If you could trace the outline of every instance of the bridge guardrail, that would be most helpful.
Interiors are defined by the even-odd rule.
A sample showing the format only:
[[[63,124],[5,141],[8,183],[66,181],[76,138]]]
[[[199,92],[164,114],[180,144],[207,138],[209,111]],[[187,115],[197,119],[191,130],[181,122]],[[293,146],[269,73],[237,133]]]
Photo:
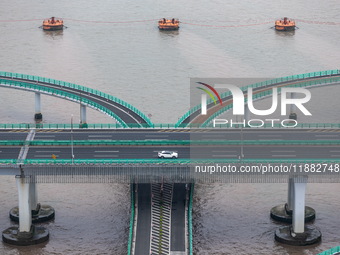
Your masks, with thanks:
[[[192,255],[193,253],[193,236],[192,219],[192,215],[193,201],[194,187],[194,183],[191,184],[191,185],[189,201],[188,210],[188,223],[189,247],[189,255]]]
[[[119,146],[123,145],[130,146],[134,146],[167,145],[177,145],[181,146],[188,145],[340,145],[340,140],[72,140],[35,140],[33,141],[29,141],[28,145],[33,146],[72,146],[70,145],[79,146],[91,146],[106,145]],[[25,142],[22,140],[0,140],[0,145],[5,146],[22,146]]]
[[[134,225],[135,211],[135,197],[134,188],[134,184],[130,184],[131,188],[130,189],[130,195],[131,203],[130,208],[131,206],[131,211],[129,227],[129,234],[128,241],[127,254],[130,255],[131,255],[133,238]]]
[[[187,159],[169,159],[165,160],[161,159],[73,159],[26,159],[20,163],[31,165],[40,165],[38,164],[47,165],[75,165],[114,164],[158,164],[162,165],[171,164],[200,164],[223,163],[232,163],[255,164],[264,163],[262,164],[271,163],[280,163],[284,164],[291,163],[321,163],[340,163],[340,158],[328,159],[321,158],[307,159],[277,159],[273,158],[271,159],[241,159],[243,160],[235,159],[197,159],[193,160]],[[15,165],[18,163],[16,159],[0,159],[0,165]]]
[[[255,88],[277,84],[296,80],[296,81],[311,78],[323,77],[335,75],[340,75],[340,70],[338,69],[334,69],[336,70],[330,70],[315,72],[313,72],[301,74],[289,76],[268,80],[262,82],[251,84],[247,86],[241,87],[241,90],[245,91],[249,88],[247,87]],[[183,126],[183,121],[189,117],[192,114],[201,108],[200,104],[190,109],[180,118],[176,124],[177,127]],[[230,91],[226,91],[228,92],[223,93],[220,95],[222,99],[226,97],[231,95]],[[208,106],[213,101],[209,98],[207,102]]]
[[[83,86],[71,83],[53,79],[36,76],[16,73],[6,72],[0,72],[0,76],[11,78],[25,79],[31,81],[42,82],[51,84],[70,88],[75,89],[103,97],[103,98],[108,99],[125,107],[134,112],[146,121],[147,124],[152,125],[152,123],[150,119],[144,114],[136,108],[130,104],[118,98],[100,91]]]
[[[53,95],[58,95],[58,96],[70,99],[72,101],[82,102],[84,104],[88,105],[88,106],[99,110],[112,117],[113,118],[124,127],[127,127],[126,123],[117,115],[113,112],[106,108],[92,101],[77,95],[59,90],[45,87],[39,85],[22,82],[15,81],[15,80],[11,81],[2,79],[0,79],[1,84],[2,83],[10,86],[21,87],[31,90],[36,91],[41,91],[48,94]]]
[[[70,145],[79,146],[95,146],[104,145],[119,146],[123,145],[130,146],[140,146],[163,145],[177,145],[181,146],[190,145],[340,145],[340,140],[259,140],[193,140],[72,140],[37,140],[33,141],[29,141],[28,144],[30,146],[72,146]],[[0,140],[0,146],[23,146],[25,141],[21,140]]]
[[[226,128],[241,128],[236,125],[230,126],[230,124],[218,124],[214,127],[211,123],[207,125],[192,123],[185,127],[175,127],[175,124],[167,123],[158,123],[151,126],[145,126],[142,124],[126,124],[126,128],[137,129],[176,129],[180,130],[187,129],[208,129],[215,128],[213,129],[221,128],[225,129]],[[0,123],[0,129],[30,129],[34,128],[38,130],[51,129],[69,130],[71,129],[84,129],[86,128],[80,126],[80,124],[72,124],[42,123],[37,124],[33,123],[26,123],[10,124],[12,123],[4,124]],[[298,123],[295,129],[302,128],[311,128],[315,129],[320,128],[340,128],[340,123]],[[122,128],[122,125],[115,123],[107,123],[89,124],[88,122],[86,129],[113,129],[117,129]],[[272,125],[272,124],[265,123],[261,128],[278,128],[282,129],[286,128],[281,125],[277,124]],[[242,128],[247,130],[247,127]]]
[[[340,252],[340,246],[336,246],[338,247],[334,247],[328,250],[318,254],[319,255],[328,255],[339,254]]]
[[[333,77],[331,78],[326,78],[322,80],[318,80],[314,81],[315,80],[310,81],[306,81],[301,83],[293,84],[286,87],[303,87],[314,86],[318,85],[327,84],[340,81],[340,77]],[[208,124],[215,118],[225,112],[233,108],[233,104],[231,104],[224,107],[209,117],[202,125],[203,126],[207,125]],[[272,94],[272,90],[268,90],[254,94],[253,95],[253,100],[255,100],[268,96]],[[247,88],[253,86],[251,85],[248,86],[240,88],[246,92]],[[282,88],[278,88],[278,92],[280,92]],[[246,100],[247,102],[247,97]]]

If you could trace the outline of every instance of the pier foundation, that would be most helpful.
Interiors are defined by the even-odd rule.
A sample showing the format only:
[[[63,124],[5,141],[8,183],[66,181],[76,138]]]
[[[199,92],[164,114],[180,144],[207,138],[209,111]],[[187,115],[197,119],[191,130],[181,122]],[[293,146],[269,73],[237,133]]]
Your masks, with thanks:
[[[291,194],[292,199],[291,204],[286,206],[292,206],[292,225],[288,226],[284,226],[277,229],[275,233],[275,240],[281,243],[297,246],[301,246],[310,245],[321,241],[321,232],[313,226],[310,225],[306,226],[305,223],[305,193],[307,182],[307,176],[300,176],[293,178],[291,186],[293,186],[292,195]]]
[[[270,214],[271,218],[276,221],[288,223],[292,223],[292,217],[293,211],[294,205],[293,207],[294,195],[294,182],[293,178],[289,178],[288,185],[288,192],[287,203],[276,206],[271,209]],[[305,206],[305,216],[304,218],[305,222],[309,222],[314,220],[315,218],[315,210],[309,206]]]
[[[16,176],[16,180],[18,191],[18,197],[20,214],[19,221],[19,226],[13,226],[4,230],[2,234],[2,238],[4,242],[9,244],[21,246],[25,246],[37,244],[47,241],[49,238],[49,232],[45,228],[32,225],[31,195],[30,188],[30,176],[20,175]]]
[[[30,183],[29,188],[29,193],[30,203],[31,213],[32,223],[38,223],[45,222],[51,220],[53,220],[55,216],[55,212],[54,208],[48,205],[41,205],[38,201],[38,193],[36,188],[36,184],[34,181]],[[10,210],[9,215],[11,220],[17,222],[19,222],[19,207],[15,207]],[[30,177],[33,178],[35,177]]]

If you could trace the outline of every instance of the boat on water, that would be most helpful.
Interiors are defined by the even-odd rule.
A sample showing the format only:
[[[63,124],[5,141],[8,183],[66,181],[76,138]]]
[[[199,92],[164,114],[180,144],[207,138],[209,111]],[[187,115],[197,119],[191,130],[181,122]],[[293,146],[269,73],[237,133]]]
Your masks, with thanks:
[[[179,28],[179,20],[174,18],[170,19],[167,19],[163,18],[158,21],[158,26],[159,30],[178,30]]]
[[[287,17],[282,18],[284,19],[276,20],[275,25],[275,29],[278,31],[291,31],[295,30],[296,26],[295,25],[295,21],[287,18]]]
[[[62,19],[60,18],[51,17],[50,19],[47,19],[43,21],[43,30],[50,31],[58,30],[62,30],[64,28],[64,24]]]

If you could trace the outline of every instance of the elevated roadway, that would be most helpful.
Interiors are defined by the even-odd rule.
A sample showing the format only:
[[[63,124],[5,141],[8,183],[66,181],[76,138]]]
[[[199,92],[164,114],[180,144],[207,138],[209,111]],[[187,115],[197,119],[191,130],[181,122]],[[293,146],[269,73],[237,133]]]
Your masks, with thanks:
[[[239,141],[239,144],[223,145],[215,145],[213,148],[210,144],[197,146],[181,145],[112,145],[94,145],[72,146],[75,159],[153,159],[157,158],[157,152],[163,150],[173,150],[178,152],[181,159],[187,159],[191,158],[198,159],[202,158],[205,159],[238,158],[243,151],[244,158],[254,159],[291,158],[297,159],[300,158],[327,158],[332,159],[340,157],[339,145],[326,144],[329,141],[340,140],[340,130],[334,129],[318,129],[306,130],[284,129],[273,129],[269,130],[261,129],[256,130],[252,129],[234,130],[203,130],[145,130],[141,131],[117,130],[112,131],[88,130],[76,131],[71,134],[69,130],[56,130],[59,132],[46,132],[42,130],[36,132],[33,141],[54,140],[58,141],[75,139],[74,140],[102,141],[113,140],[141,140],[145,141],[188,140],[192,139],[204,141],[220,140]],[[50,159],[52,154],[56,155],[58,159],[69,159],[71,154],[71,146],[64,146],[47,145],[43,146],[30,146],[26,159]],[[0,159],[17,159],[21,147],[9,146],[3,146],[0,149]],[[20,132],[0,131],[0,140],[25,140],[28,132]],[[302,144],[290,144],[278,145],[267,143],[274,140],[278,142],[283,141],[290,141],[294,140],[302,142]],[[312,140],[326,143],[317,145],[303,144],[303,140],[307,142]],[[242,141],[250,141],[252,140],[257,141],[259,144],[243,144]]]
[[[257,100],[271,95],[272,88],[293,87],[313,87],[317,86],[340,85],[340,70],[329,70],[327,71],[322,71],[290,76],[265,81],[249,85],[241,88],[247,101],[247,92],[248,88],[253,88],[253,100]],[[194,126],[205,126],[212,121],[212,117],[216,117],[233,108],[233,95],[227,91],[220,95],[222,103],[221,104],[216,104],[210,100],[207,106],[207,115],[201,115],[201,106],[199,105],[195,106],[182,116],[176,124],[177,127]]]
[[[37,93],[43,93],[52,96],[58,97],[72,101],[75,101],[101,111],[107,114],[111,112],[110,116],[114,118],[121,124],[124,126],[133,125],[139,126],[140,125],[148,127],[152,124],[149,118],[131,105],[117,98],[99,91],[82,86],[65,82],[52,79],[35,76],[14,73],[0,72],[0,86],[29,91]]]

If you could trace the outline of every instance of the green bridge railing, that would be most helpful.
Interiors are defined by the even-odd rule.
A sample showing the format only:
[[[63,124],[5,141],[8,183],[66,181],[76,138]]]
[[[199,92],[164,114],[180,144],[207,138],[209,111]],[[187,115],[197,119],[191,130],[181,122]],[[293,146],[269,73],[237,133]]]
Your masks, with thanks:
[[[72,140],[37,140],[33,141],[13,140],[0,140],[0,146],[21,146],[25,144],[32,146],[72,146],[70,145],[79,146],[104,146],[108,145],[113,146],[119,146],[123,145],[128,146],[132,146],[173,145],[183,146],[194,145],[340,145],[340,140]]]
[[[0,124],[0,129],[17,129],[26,130],[34,128],[38,130],[51,129],[67,130],[76,129],[118,129],[123,128],[121,124],[117,123],[111,123],[87,124],[87,127],[83,127],[79,124],[65,124],[41,123],[37,124],[33,123],[6,124]],[[185,127],[176,127],[176,124],[166,123],[159,123],[157,124],[152,124],[152,126],[148,126],[141,124],[125,124],[124,128],[139,129],[177,129],[180,131],[186,129],[201,129],[234,128],[241,128],[240,125],[221,124],[221,125],[218,124],[214,127],[212,123],[205,125],[193,123],[188,125]],[[269,123],[265,123],[261,128],[278,128],[282,129],[289,128],[303,128],[301,129],[310,128],[316,129],[319,128],[340,128],[340,123],[299,123],[294,127],[285,127],[279,124],[274,123],[274,125]],[[244,127],[245,129],[248,127]]]
[[[0,159],[0,166],[7,165],[27,164],[38,165],[75,165],[116,164],[154,164],[158,165],[175,164],[199,164],[222,163],[244,163],[251,164],[280,163],[284,164],[293,163],[321,163],[340,163],[340,158],[328,159],[321,158],[305,159],[281,159],[277,158],[267,159],[206,159],[157,159],[152,159],[73,159],[26,159],[20,162],[15,159]]]
[[[192,219],[192,215],[193,201],[194,187],[194,183],[191,184],[190,193],[188,209],[188,233],[189,241],[188,239],[189,251],[189,255],[192,255],[193,253],[193,234]]]
[[[132,254],[132,249],[133,237],[134,227],[135,209],[135,197],[134,188],[134,184],[130,184],[130,197],[131,201],[130,206],[131,209],[130,216],[129,230],[128,243],[127,254],[130,255]]]
[[[332,78],[327,78],[320,80],[312,80],[289,85],[286,87],[306,87],[320,85],[334,83],[336,82],[340,82],[340,77],[330,77]],[[224,107],[209,117],[202,125],[203,127],[208,124],[213,121],[212,120],[220,115],[225,112],[233,108],[233,104],[231,104]],[[262,92],[254,94],[253,95],[253,100],[258,100],[258,99],[272,95],[272,90],[267,90]],[[247,91],[248,87],[255,87],[255,85],[250,85],[248,86],[240,88],[244,91]],[[280,93],[282,88],[278,88],[278,93]],[[227,92],[228,96],[230,95],[230,92]],[[247,102],[247,97],[246,100]]]
[[[307,73],[295,75],[283,77],[278,78],[252,84],[247,86],[241,87],[242,92],[243,91],[247,91],[248,88],[256,88],[268,86],[285,82],[293,81],[297,81],[305,79],[324,77],[329,76],[340,75],[340,70],[336,69],[335,70],[331,70]],[[202,108],[200,104],[192,108],[181,117],[176,124],[177,127],[183,126],[183,121],[186,119],[195,112]],[[220,95],[222,99],[227,97],[231,95],[230,91],[226,91],[228,92],[223,93]],[[209,97],[207,104],[213,103],[212,102],[212,101]]]
[[[0,79],[0,83],[1,83],[8,86],[13,86],[33,91],[38,91],[51,95],[69,99],[71,101],[81,102],[82,103],[100,111],[108,115],[113,118],[123,127],[128,127],[126,123],[117,115],[113,112],[105,107],[92,101],[78,95],[72,93],[66,92],[59,90],[42,86],[35,84],[31,84],[29,83],[12,80],[8,80]]]
[[[340,246],[339,246],[332,248],[328,250],[318,254],[319,255],[329,255],[340,254]]]
[[[130,104],[118,98],[100,91],[83,86],[71,83],[53,79],[36,76],[16,73],[6,72],[0,72],[0,76],[11,78],[24,79],[31,81],[42,82],[60,86],[74,89],[93,94],[112,101],[121,105],[127,108],[135,113],[145,120],[148,125],[152,125],[152,123],[150,119],[143,113],[139,110]]]

